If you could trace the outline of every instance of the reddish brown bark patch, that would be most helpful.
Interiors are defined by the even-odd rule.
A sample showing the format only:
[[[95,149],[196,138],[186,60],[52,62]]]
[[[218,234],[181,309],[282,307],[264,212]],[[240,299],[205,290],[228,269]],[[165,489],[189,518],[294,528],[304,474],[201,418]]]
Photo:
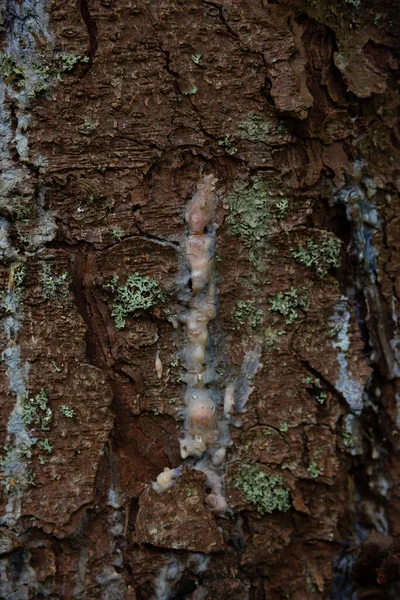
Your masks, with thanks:
[[[204,505],[204,475],[197,471],[191,470],[184,470],[181,476],[171,488],[160,494],[150,487],[141,495],[139,502],[139,510],[136,523],[138,540],[157,546],[174,549],[182,549],[205,553],[216,552],[225,549],[225,544],[222,536],[210,512]]]

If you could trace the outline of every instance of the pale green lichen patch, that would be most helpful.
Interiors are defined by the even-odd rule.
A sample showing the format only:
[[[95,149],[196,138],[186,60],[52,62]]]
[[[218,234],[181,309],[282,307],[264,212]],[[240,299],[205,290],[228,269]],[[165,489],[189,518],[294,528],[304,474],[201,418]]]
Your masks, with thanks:
[[[290,508],[290,499],[289,490],[283,487],[281,476],[268,476],[256,466],[251,464],[241,463],[234,481],[234,487],[243,491],[247,500],[253,503],[258,511],[262,514],[271,513],[275,511],[287,512]]]
[[[89,62],[89,57],[64,53],[60,54],[56,59],[56,66],[52,65],[40,54],[36,55],[41,58],[41,62],[33,61],[29,60],[24,62],[23,66],[17,63],[14,58],[4,53],[0,53],[0,74],[6,84],[13,84],[20,88],[28,90],[28,97],[31,101],[50,88],[51,80],[54,73],[59,81],[62,81],[61,74],[72,71],[77,64],[81,64]]]
[[[33,397],[28,397],[26,394],[22,399],[21,421],[25,425],[32,425],[43,431],[48,430],[52,419],[52,411],[49,406],[49,400],[44,389],[41,389],[41,391]]]
[[[243,243],[249,250],[249,258],[258,271],[265,270],[265,260],[273,251],[270,245],[270,239],[278,220],[285,217],[288,208],[289,202],[273,193],[265,180],[258,180],[252,183],[238,180],[233,183],[233,189],[226,199],[230,213],[226,220],[230,234],[239,236]]]
[[[74,410],[69,406],[64,404],[63,403],[60,407],[60,413],[64,416],[68,418],[73,418],[75,414]]]
[[[289,200],[284,198],[280,200],[276,203],[276,205],[277,215],[279,219],[285,219],[287,215],[287,213],[289,206]]]
[[[27,268],[26,263],[22,262],[21,263],[17,263],[14,267],[12,271],[13,281],[14,288],[20,292],[22,292],[25,286],[25,282],[27,274]]]
[[[66,297],[68,290],[68,273],[64,272],[59,275],[54,275],[50,266],[51,265],[46,264],[43,268],[41,279],[42,295],[45,300],[49,300],[58,297]]]
[[[326,401],[328,396],[326,391],[322,389],[322,387],[320,379],[310,375],[306,377],[303,381],[304,384],[306,384],[307,388],[311,394],[316,399],[319,404],[323,405]]]
[[[123,231],[121,229],[118,225],[116,225],[112,228],[111,232],[111,236],[119,241],[121,240],[124,235]]]
[[[188,90],[185,93],[184,91],[184,95],[189,96],[196,94],[198,90],[197,86],[194,86]]]
[[[232,139],[230,134],[226,134],[223,139],[218,142],[219,146],[223,147],[228,154],[232,155],[236,154],[238,149],[234,146]]]
[[[89,62],[89,56],[83,56],[65,53],[56,58],[58,63],[57,75],[57,79],[62,82],[61,74],[63,73],[70,72],[74,69],[76,65]]]
[[[249,113],[245,119],[238,124],[236,135],[240,139],[255,143],[264,143],[269,144],[282,142],[282,137],[287,137],[289,133],[287,127],[284,123],[280,123],[277,119],[272,117],[271,115],[267,116],[261,113]]]
[[[299,316],[299,310],[306,311],[308,304],[308,300],[306,295],[300,296],[295,288],[291,287],[290,289],[284,292],[279,292],[268,300],[271,306],[271,310],[278,313],[287,318],[286,323],[291,325]]]
[[[20,87],[24,87],[24,82],[25,78],[24,71],[23,67],[17,64],[14,59],[5,53],[0,53],[0,74],[4,80],[6,84],[13,82],[17,84]]]
[[[201,53],[197,53],[197,54],[191,56],[191,58],[194,63],[194,64],[199,65],[200,63],[201,57],[202,59],[202,55]]]
[[[112,311],[117,329],[124,329],[127,316],[136,316],[143,311],[149,310],[154,306],[165,298],[165,296],[160,287],[158,282],[148,276],[144,276],[137,272],[129,275],[125,284],[119,286],[119,276],[114,276],[109,284],[104,287],[116,294]]]
[[[53,449],[48,439],[46,438],[44,438],[38,441],[38,447],[44,451],[48,454],[51,454],[53,450]]]
[[[229,227],[229,232],[233,235],[238,235],[246,245],[251,246],[257,243],[263,245],[269,237],[269,225],[271,217],[270,210],[270,205],[271,201],[268,187],[265,181],[260,180],[252,184],[239,180],[234,183],[233,190],[227,198],[230,210],[230,214],[227,218],[227,223]]]
[[[263,261],[270,250],[269,248],[271,211],[270,210],[271,198],[266,182],[261,180],[251,184],[241,181],[234,182],[233,190],[227,199],[229,205],[230,213],[227,219],[230,234],[239,236],[243,242],[249,249],[249,259],[259,271],[263,269]]]
[[[256,328],[260,323],[263,315],[263,311],[255,307],[255,301],[237,301],[237,307],[235,313],[235,318],[237,322],[241,325],[249,325],[253,328]]]
[[[271,133],[271,127],[264,119],[261,115],[250,113],[246,120],[242,122],[238,125],[238,136],[244,139],[254,142],[267,142],[269,137]]]
[[[269,327],[264,330],[263,345],[266,351],[271,352],[278,350],[280,338],[287,333],[283,330],[277,330],[271,327]]]
[[[323,470],[319,470],[317,467],[317,464],[314,462],[308,466],[307,470],[309,474],[312,479],[315,479],[322,474],[323,474]]]
[[[320,238],[315,241],[311,239],[307,240],[305,245],[299,245],[297,249],[291,248],[290,253],[297,261],[306,266],[314,269],[320,277],[324,277],[328,272],[330,268],[335,268],[339,267],[340,263],[341,241],[332,234],[328,232],[321,232]]]

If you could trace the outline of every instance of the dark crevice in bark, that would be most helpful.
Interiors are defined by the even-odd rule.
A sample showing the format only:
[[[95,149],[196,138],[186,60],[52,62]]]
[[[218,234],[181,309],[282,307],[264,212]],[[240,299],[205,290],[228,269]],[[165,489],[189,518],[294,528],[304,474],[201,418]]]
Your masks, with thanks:
[[[168,50],[164,50],[161,46],[159,46],[159,50],[161,51],[165,58],[165,64],[163,68],[172,76],[174,80],[174,84],[176,91],[180,96],[184,96],[184,94],[181,89],[179,82],[180,76],[178,72],[174,71],[171,67],[171,58],[170,53]]]
[[[139,236],[131,236],[134,237],[138,237],[150,240],[163,245],[168,245],[173,247],[177,249],[180,249],[181,245],[180,243],[175,241],[171,240],[164,239],[152,234],[147,233],[142,230],[139,224],[136,224],[137,229],[139,230],[140,234]]]
[[[87,28],[88,35],[89,41],[89,62],[83,70],[85,75],[89,71],[92,66],[95,56],[99,46],[98,37],[98,28],[96,22],[91,15],[89,8],[89,0],[78,0],[81,16]]]
[[[347,250],[346,254],[347,260],[339,273],[339,282],[342,292],[348,295],[365,344],[364,357],[373,371],[364,391],[364,406],[358,419],[363,435],[364,453],[353,456],[350,474],[354,482],[354,491],[350,511],[353,520],[343,538],[343,549],[335,564],[335,582],[330,598],[334,600],[350,600],[358,588],[353,576],[353,567],[358,555],[353,551],[367,540],[371,533],[376,532],[386,535],[390,533],[388,521],[384,469],[391,455],[395,450],[391,437],[394,425],[380,397],[380,390],[389,384],[385,352],[380,347],[381,331],[376,330],[376,324],[386,324],[389,313],[385,309],[373,318],[368,314],[371,309],[371,304],[368,292],[371,274],[364,263],[360,262],[358,256],[360,249],[356,247],[356,225],[348,221],[344,213],[336,212],[334,219],[337,225],[335,234],[342,238]],[[390,589],[385,590],[390,594]]]
[[[100,341],[92,325],[92,317],[90,313],[90,308],[88,302],[87,291],[84,286],[83,280],[85,271],[87,267],[87,260],[85,255],[81,253],[73,254],[71,262],[71,270],[72,284],[77,308],[85,323],[87,328],[86,337],[86,354],[88,363],[102,369],[107,369],[107,358],[104,354]],[[91,307],[96,310],[95,306]]]
[[[225,27],[230,36],[232,36],[235,40],[239,40],[240,39],[238,35],[231,27],[227,21],[224,14],[224,7],[216,3],[205,0],[201,0],[202,3],[211,7],[215,8],[218,12],[220,19],[222,23]]]

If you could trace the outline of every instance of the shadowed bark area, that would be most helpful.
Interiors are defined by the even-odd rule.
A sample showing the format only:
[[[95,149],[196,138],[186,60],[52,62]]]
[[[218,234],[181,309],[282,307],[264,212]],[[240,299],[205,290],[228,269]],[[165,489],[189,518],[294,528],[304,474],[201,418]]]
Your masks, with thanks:
[[[0,597],[16,600],[52,598],[92,600],[241,600],[398,598],[400,593],[399,444],[400,185],[398,4],[386,1],[335,0],[328,5],[317,0],[217,0],[87,0],[60,2],[45,0],[1,0],[0,113],[1,196],[0,201],[0,375]]]

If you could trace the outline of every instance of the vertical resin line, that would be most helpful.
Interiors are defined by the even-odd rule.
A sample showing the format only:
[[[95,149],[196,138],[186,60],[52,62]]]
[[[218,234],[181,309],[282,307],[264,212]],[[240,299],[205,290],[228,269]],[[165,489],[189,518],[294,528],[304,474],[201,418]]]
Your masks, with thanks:
[[[223,481],[216,468],[222,465],[225,457],[226,447],[230,442],[229,429],[230,414],[234,401],[234,389],[231,385],[225,394],[224,409],[224,416],[217,418],[218,395],[215,389],[215,374],[209,332],[209,324],[216,316],[216,296],[213,269],[216,234],[215,214],[216,200],[215,186],[217,181],[213,175],[206,175],[198,182],[196,191],[186,208],[185,217],[187,232],[183,246],[184,276],[180,283],[181,290],[187,310],[178,318],[186,327],[186,343],[184,349],[184,372],[181,377],[186,384],[185,397],[185,433],[180,442],[181,458],[192,459],[193,468],[205,473],[205,485],[210,491],[204,500],[212,511],[219,514],[227,510],[227,504],[223,494]],[[173,485],[181,472],[181,467],[174,469],[166,469],[158,477],[153,487],[160,493]]]
[[[185,394],[186,416],[186,435],[180,442],[182,459],[191,456],[200,458],[209,444],[215,442],[218,434],[215,419],[215,395],[208,386],[214,378],[208,364],[207,349],[209,339],[208,324],[216,316],[215,286],[213,276],[213,258],[215,246],[215,188],[216,180],[213,175],[207,175],[198,183],[196,192],[188,204],[185,215],[188,232],[184,246],[185,260],[190,270],[190,277],[188,287],[191,293],[188,303],[188,311],[183,320],[187,330],[187,340],[184,355],[186,373],[184,377],[187,386]]]

